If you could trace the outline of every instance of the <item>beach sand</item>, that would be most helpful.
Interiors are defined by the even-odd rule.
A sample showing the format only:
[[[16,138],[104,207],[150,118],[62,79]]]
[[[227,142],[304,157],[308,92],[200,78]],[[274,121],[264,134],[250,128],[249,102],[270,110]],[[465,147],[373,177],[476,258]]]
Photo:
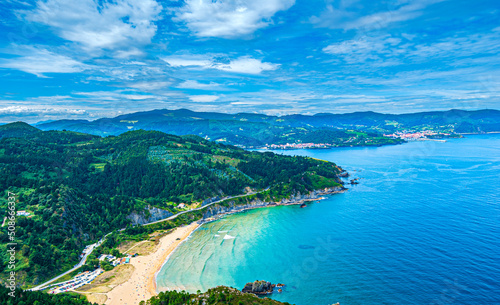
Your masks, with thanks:
[[[137,305],[140,301],[148,299],[157,294],[156,289],[155,275],[161,268],[167,258],[183,240],[184,240],[200,225],[195,223],[186,226],[177,228],[171,233],[161,238],[155,251],[147,256],[139,256],[131,259],[130,263],[136,268],[130,278],[125,282],[115,287],[110,292],[106,293],[107,297],[105,304],[114,305]]]

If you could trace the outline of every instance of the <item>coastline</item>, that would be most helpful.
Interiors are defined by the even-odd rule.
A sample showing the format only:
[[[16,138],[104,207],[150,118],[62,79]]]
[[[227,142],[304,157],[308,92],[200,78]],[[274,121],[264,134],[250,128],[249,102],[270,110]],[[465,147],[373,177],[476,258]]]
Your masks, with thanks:
[[[273,202],[264,205],[250,206],[239,209],[235,209],[196,221],[188,225],[176,228],[173,232],[162,237],[154,252],[145,256],[140,256],[131,260],[131,264],[136,268],[130,277],[123,283],[115,287],[110,291],[106,293],[107,299],[104,304],[109,305],[137,305],[140,301],[148,299],[158,294],[157,290],[156,281],[157,276],[162,267],[168,262],[168,260],[177,247],[185,241],[197,229],[203,224],[217,220],[225,216],[258,208],[266,208],[280,206],[299,205],[306,202],[317,201],[326,199],[325,195],[331,195],[347,191],[347,189],[342,188],[332,190],[316,191],[319,197],[309,198],[292,199],[287,201]],[[174,290],[180,287],[168,287],[163,290]]]
[[[201,219],[202,223],[210,222],[231,214],[242,212],[253,209],[262,208],[267,208],[271,207],[280,206],[299,205],[306,202],[324,200],[326,195],[332,195],[346,192],[348,189],[343,187],[336,187],[313,191],[304,197],[302,196],[297,199],[294,195],[291,199],[283,199],[279,202],[261,202],[261,204],[253,205],[245,205],[233,207],[229,209],[226,208],[226,212],[219,212],[212,216]],[[311,193],[315,193],[314,197],[309,197]]]
[[[326,199],[327,198],[323,196],[338,194],[346,192],[348,189],[346,188],[342,188],[344,189],[332,191],[322,192],[318,194],[322,197],[310,198],[306,198],[284,202],[280,202],[276,203],[275,202],[264,205],[249,206],[239,209],[235,209],[206,218],[202,219],[202,224],[210,222],[215,221],[225,216],[242,212],[249,210],[263,208],[269,208],[279,206],[283,206],[300,205],[305,202],[318,201]]]
[[[156,294],[156,275],[172,252],[200,226],[199,222],[194,222],[188,225],[176,228],[174,231],[167,235],[162,237],[154,252],[145,256],[139,256],[131,260],[130,264],[134,266],[135,270],[127,281],[115,287],[110,291],[106,293],[107,299],[104,304],[113,305],[137,305],[140,301],[149,299]]]

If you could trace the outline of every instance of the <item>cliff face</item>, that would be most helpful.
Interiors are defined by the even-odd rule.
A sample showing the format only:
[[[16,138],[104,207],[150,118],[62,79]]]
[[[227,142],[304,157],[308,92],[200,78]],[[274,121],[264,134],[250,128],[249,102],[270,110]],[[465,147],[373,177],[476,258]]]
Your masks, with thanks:
[[[140,225],[156,221],[167,218],[168,217],[173,215],[171,212],[157,208],[152,206],[148,206],[145,210],[140,213],[133,212],[130,215],[126,217],[131,220],[133,225]]]
[[[300,192],[285,199],[283,199],[278,202],[273,202],[263,201],[259,199],[255,199],[245,204],[235,205],[235,201],[229,201],[229,206],[225,206],[215,205],[208,207],[206,211],[203,215],[203,219],[209,218],[220,214],[237,212],[245,209],[262,207],[274,205],[280,205],[297,204],[304,200],[310,200],[319,199],[323,195],[331,194],[340,192],[345,190],[345,188],[339,186],[339,187],[326,188],[321,190],[312,191],[307,194],[301,194]]]
[[[318,199],[323,195],[337,193],[346,189],[340,186],[338,187],[327,188],[310,192],[306,194],[302,194],[299,192],[285,199],[283,199],[278,202],[273,202],[263,201],[259,199],[254,199],[245,204],[236,205],[234,201],[228,201],[229,206],[222,206],[218,204],[215,204],[207,208],[203,215],[203,219],[209,218],[221,214],[238,212],[245,209],[262,207],[276,205],[282,205],[297,204],[305,200],[313,200]],[[148,206],[145,210],[140,213],[134,212],[130,214],[127,218],[130,219],[133,225],[140,225],[164,219],[173,215],[171,212],[154,207]],[[205,205],[219,199],[217,196],[206,200],[209,203],[202,204]]]

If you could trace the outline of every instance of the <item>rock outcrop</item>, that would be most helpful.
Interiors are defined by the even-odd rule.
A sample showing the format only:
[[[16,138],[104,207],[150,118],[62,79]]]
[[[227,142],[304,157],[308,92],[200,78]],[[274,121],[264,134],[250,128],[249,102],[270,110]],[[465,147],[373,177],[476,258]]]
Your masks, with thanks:
[[[246,284],[244,288],[243,287],[242,292],[247,293],[252,293],[258,295],[263,295],[270,294],[272,293],[275,286],[269,282],[265,281],[256,281],[252,283],[251,282]]]
[[[173,215],[171,212],[157,208],[157,207],[150,206],[148,205],[144,211],[140,213],[134,212],[127,216],[127,218],[131,220],[133,226],[134,225],[140,225],[156,221],[167,218],[168,217]]]
[[[221,199],[219,196],[217,196],[215,197],[209,198],[204,200],[203,202],[202,200],[201,206],[204,206],[215,201],[217,201]]]
[[[245,204],[236,205],[234,201],[229,201],[227,206],[216,204],[209,207],[207,209],[203,216],[204,219],[213,217],[217,215],[228,213],[232,213],[240,211],[251,208],[256,208],[269,206],[276,205],[284,205],[295,204],[300,203],[305,200],[309,200],[320,199],[321,196],[324,195],[336,193],[346,190],[343,186],[339,186],[308,192],[310,193],[304,194],[298,193],[287,198],[282,199],[278,202],[263,201],[259,199],[254,199]]]

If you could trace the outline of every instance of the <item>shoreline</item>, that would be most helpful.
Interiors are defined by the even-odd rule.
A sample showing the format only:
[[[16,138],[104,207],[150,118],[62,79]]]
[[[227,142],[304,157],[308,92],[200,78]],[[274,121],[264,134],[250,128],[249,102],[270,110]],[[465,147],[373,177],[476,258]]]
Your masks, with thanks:
[[[195,221],[190,224],[184,227],[193,227],[188,229],[188,230],[172,248],[170,251],[165,251],[163,259],[159,260],[154,269],[150,274],[152,275],[151,278],[152,280],[148,281],[147,285],[148,290],[153,296],[158,294],[156,281],[158,274],[178,247],[183,243],[188,240],[188,239],[196,230],[200,228],[202,224],[198,221]]]
[[[188,225],[175,228],[174,231],[162,237],[154,252],[147,255],[134,258],[131,262],[135,269],[131,276],[123,283],[115,287],[110,291],[106,293],[107,299],[104,304],[109,305],[137,305],[140,301],[149,299],[158,294],[156,281],[158,273],[167,262],[173,253],[182,243],[188,239],[190,235],[204,224],[217,220],[228,215],[259,208],[267,208],[279,206],[284,206],[299,205],[305,202],[317,201],[326,199],[325,195],[331,195],[346,192],[347,188],[333,191],[320,191],[317,198],[306,198],[280,203],[273,202],[265,205],[253,206],[247,207],[218,214],[210,217],[195,221]],[[181,287],[166,287],[161,291],[178,289]]]
[[[147,284],[151,284],[148,287],[152,293],[153,291],[155,296],[158,294],[157,286],[156,281],[157,283],[157,276],[163,267],[168,261],[177,248],[183,243],[188,240],[189,237],[198,229],[204,224],[198,220],[190,224],[190,225],[195,224],[197,225],[185,238],[181,239],[179,243],[174,247],[162,261],[162,262],[159,267],[154,274],[153,279],[153,281]],[[180,287],[175,287],[175,289],[166,289],[169,290],[178,290],[176,289]]]
[[[213,222],[223,218],[223,217],[243,212],[250,210],[264,208],[270,208],[280,206],[285,206],[300,205],[305,202],[320,201],[328,198],[322,196],[332,195],[346,192],[349,189],[345,188],[344,189],[333,191],[321,192],[319,193],[320,197],[314,198],[306,198],[289,202],[281,203],[272,203],[265,205],[246,207],[241,209],[228,211],[228,212],[218,214],[214,216],[199,220],[196,222],[200,225],[196,229],[192,231],[190,235],[204,224]],[[171,253],[166,257],[164,261],[156,272],[154,278],[154,292],[158,293],[156,282],[156,278],[158,274],[161,269],[168,261],[168,260],[178,246],[184,242],[187,238],[181,241]],[[173,287],[165,287],[161,291],[183,290],[183,288],[178,286]]]
[[[186,226],[178,227],[172,232],[162,237],[154,252],[144,256],[139,256],[131,260],[130,264],[134,266],[134,271],[130,277],[123,283],[115,287],[110,291],[105,293],[107,298],[104,304],[109,305],[137,305],[141,301],[150,299],[152,296],[157,295],[156,290],[156,275],[166,261],[170,254],[200,226],[199,222],[194,222]]]
[[[215,221],[225,216],[242,212],[249,210],[264,208],[268,208],[280,206],[286,206],[299,205],[305,202],[318,201],[324,200],[328,198],[322,196],[338,194],[346,192],[348,189],[346,188],[338,191],[319,193],[321,197],[313,198],[306,198],[289,202],[281,203],[272,203],[265,205],[252,206],[226,212],[218,214],[214,216],[200,220],[203,222],[199,225]]]
[[[230,215],[244,212],[249,210],[265,208],[270,208],[280,206],[285,206],[300,205],[305,202],[320,201],[328,198],[323,196],[333,195],[346,192],[348,189],[343,187],[343,189],[332,191],[327,191],[319,192],[319,197],[315,198],[306,198],[283,203],[272,203],[265,205],[246,207],[241,209],[228,211],[228,212],[218,214],[214,216],[199,220],[198,221],[199,225],[193,232],[204,224],[213,222],[221,219],[226,216]],[[175,250],[175,248],[165,259],[161,266],[155,274],[154,279],[154,284],[155,290],[157,293],[156,279],[157,275],[161,269],[168,261],[168,260]],[[161,291],[183,290],[183,288],[178,286],[173,287],[165,287]],[[184,239],[182,242],[178,244],[176,248],[185,241]]]

